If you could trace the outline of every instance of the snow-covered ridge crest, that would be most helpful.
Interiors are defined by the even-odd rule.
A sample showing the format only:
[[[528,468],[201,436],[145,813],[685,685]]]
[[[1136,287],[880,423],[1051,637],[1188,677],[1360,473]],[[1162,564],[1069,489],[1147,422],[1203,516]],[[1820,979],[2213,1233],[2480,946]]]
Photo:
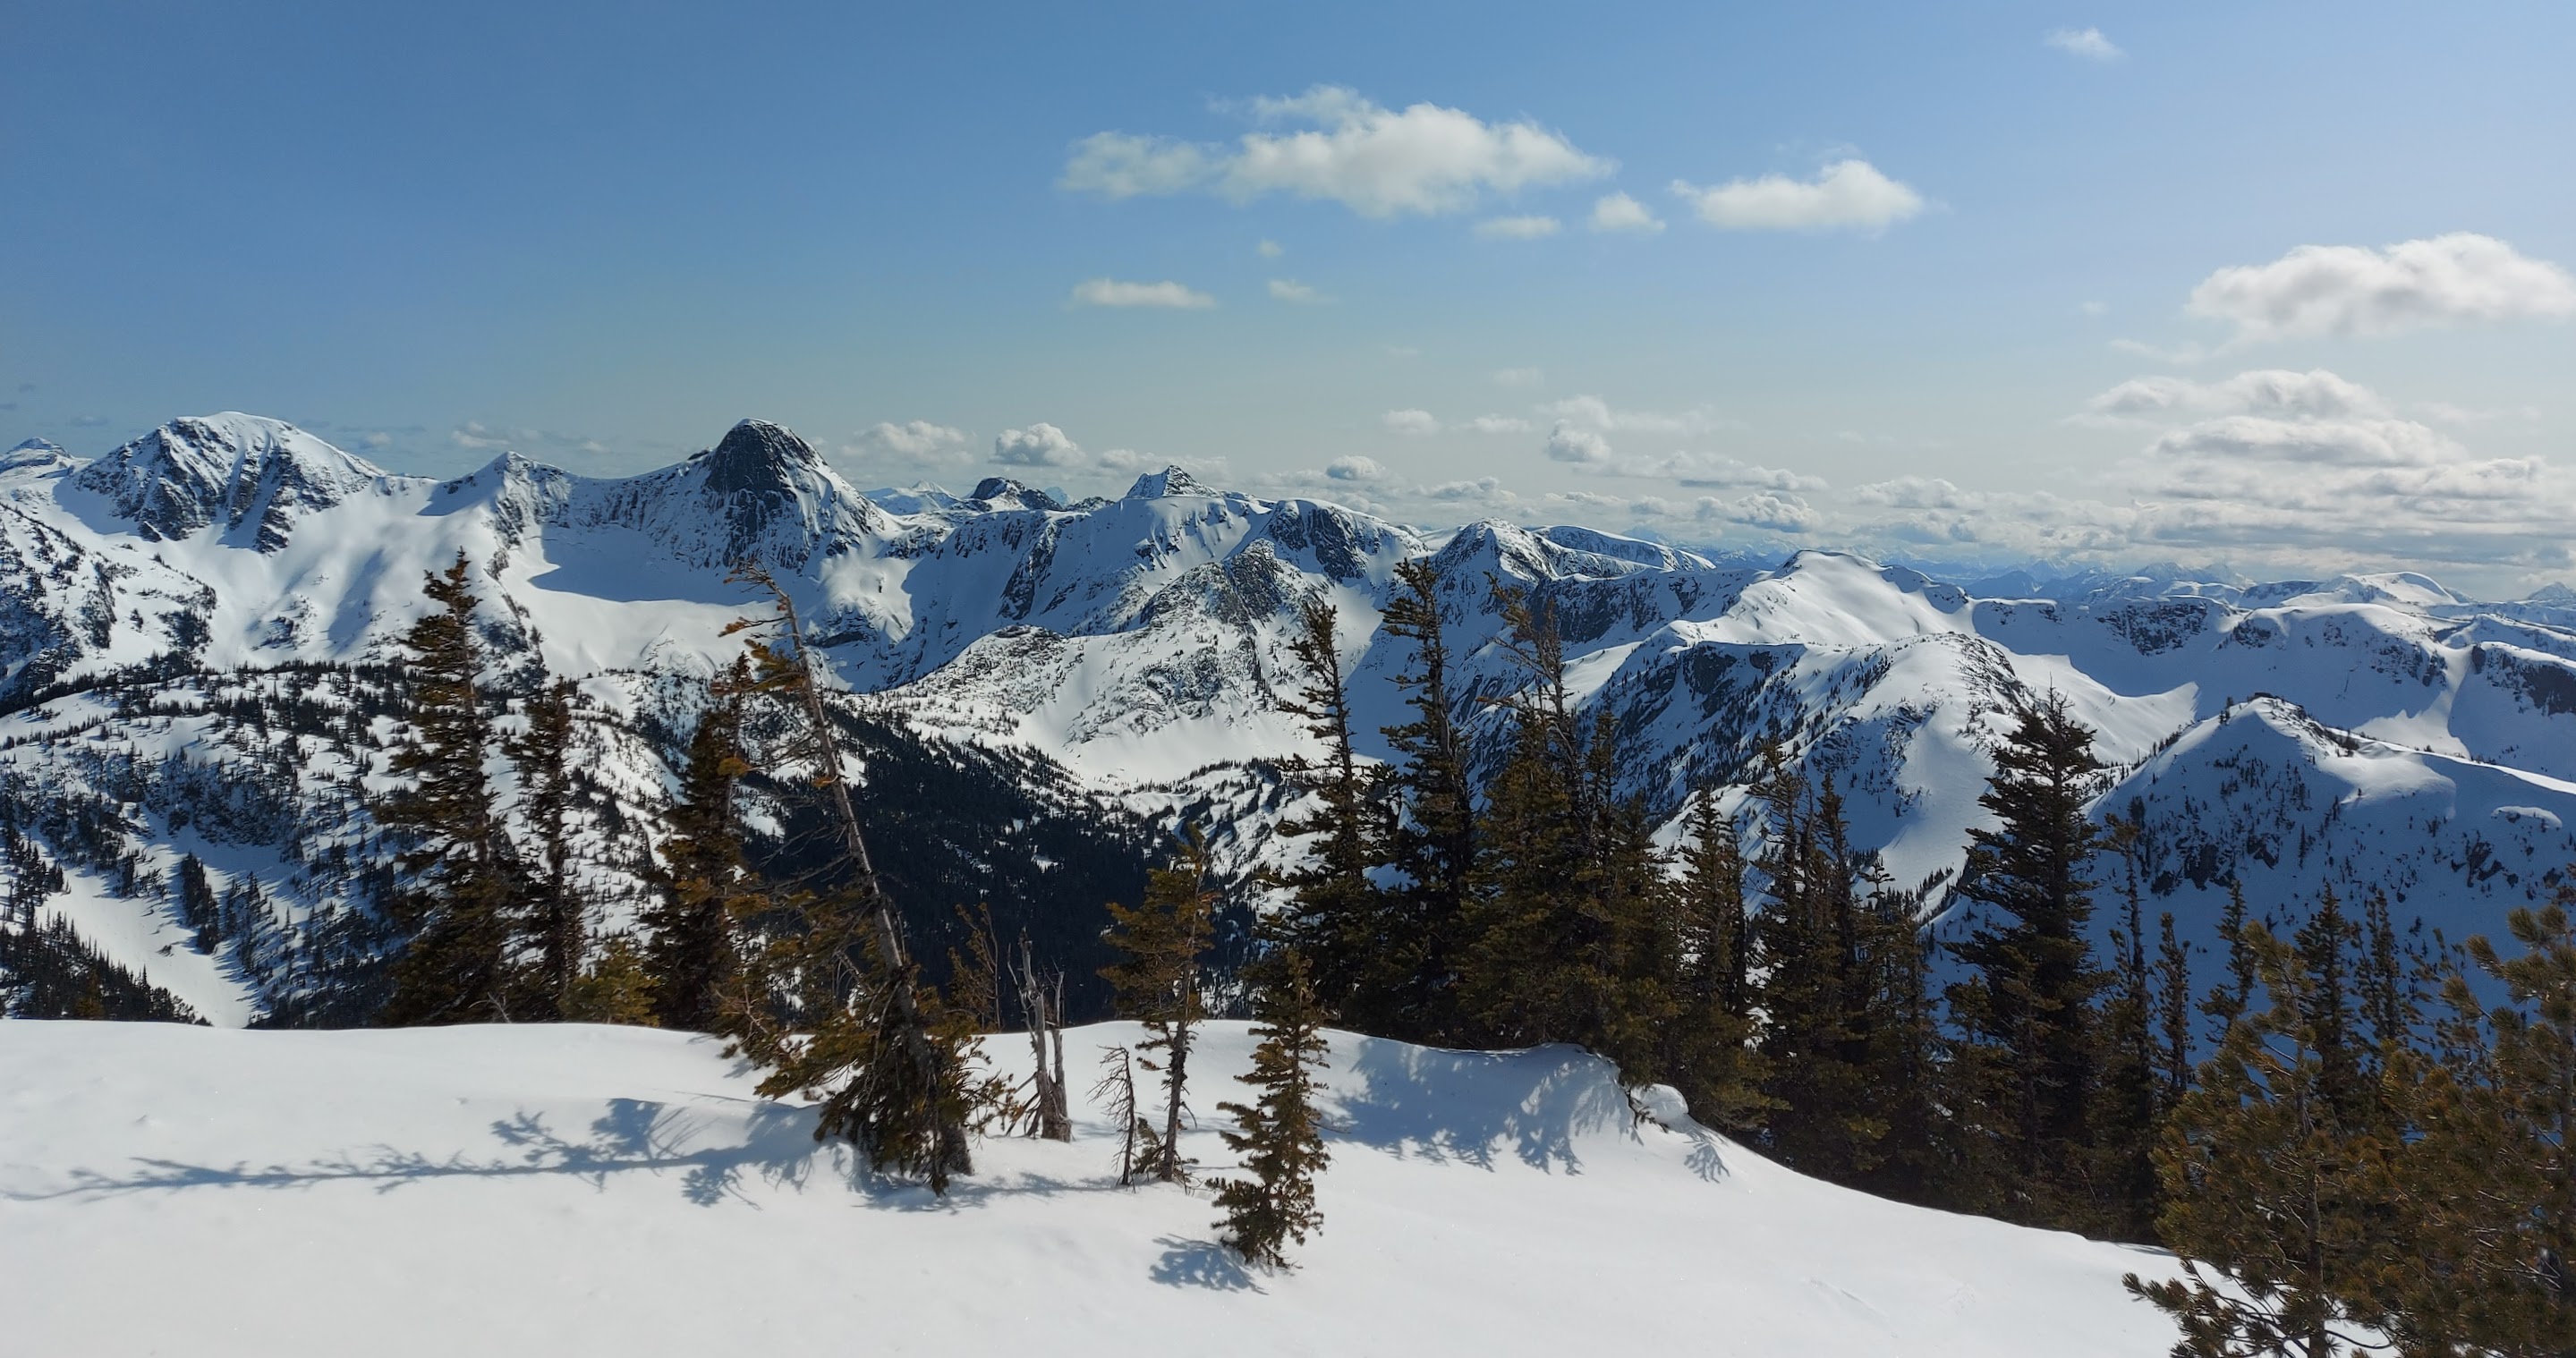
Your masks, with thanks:
[[[247,529],[247,544],[267,553],[281,549],[296,517],[331,507],[385,479],[382,469],[281,421],[229,412],[211,417],[178,419],[82,468],[69,479],[73,489],[99,498],[107,515],[132,524],[141,537],[154,541],[186,538],[213,524],[230,532]]]

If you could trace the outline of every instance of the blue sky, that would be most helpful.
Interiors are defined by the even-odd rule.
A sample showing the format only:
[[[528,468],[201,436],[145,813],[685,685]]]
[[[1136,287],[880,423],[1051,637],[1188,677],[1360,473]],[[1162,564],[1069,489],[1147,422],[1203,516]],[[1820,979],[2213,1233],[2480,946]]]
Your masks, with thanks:
[[[2562,5],[1117,6],[167,5],[0,5],[0,432],[97,453],[174,415],[234,407],[292,419],[397,470],[460,471],[506,446],[586,472],[638,471],[707,444],[744,414],[798,427],[865,484],[1011,473],[1088,492],[1173,460],[1244,488],[1322,494],[1430,524],[1495,513],[1723,544],[1852,546],[1928,560],[2226,561],[2247,570],[2421,567],[2493,591],[2567,578],[2576,293],[2576,11]]]

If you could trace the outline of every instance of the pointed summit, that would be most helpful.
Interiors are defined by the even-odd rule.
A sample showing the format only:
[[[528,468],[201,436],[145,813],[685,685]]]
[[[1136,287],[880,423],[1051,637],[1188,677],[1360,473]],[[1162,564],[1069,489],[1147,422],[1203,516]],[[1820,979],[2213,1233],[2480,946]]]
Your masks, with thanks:
[[[790,495],[811,484],[822,467],[822,458],[810,444],[786,428],[764,420],[745,419],[737,423],[714,448],[693,458],[704,465],[707,491],[728,495],[746,491],[765,496]]]
[[[1215,495],[1216,491],[1193,478],[1189,473],[1174,464],[1156,472],[1140,476],[1123,499],[1146,499],[1188,495]]]
[[[45,439],[30,437],[0,455],[0,472],[41,471],[72,465],[72,461],[64,449]]]
[[[969,498],[992,508],[1027,508],[1047,510],[1060,509],[1064,506],[1058,497],[1009,477],[987,477],[978,484]]]

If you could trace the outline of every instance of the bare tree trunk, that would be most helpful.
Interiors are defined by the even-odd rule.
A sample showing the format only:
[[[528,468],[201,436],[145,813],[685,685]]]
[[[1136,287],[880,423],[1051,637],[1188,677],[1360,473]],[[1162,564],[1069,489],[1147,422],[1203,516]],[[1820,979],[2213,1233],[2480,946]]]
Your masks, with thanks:
[[[1032,1134],[1044,1139],[1070,1142],[1072,1134],[1063,1068],[1062,1037],[1061,976],[1055,976],[1052,988],[1033,960],[1033,946],[1025,928],[1019,938],[1019,955],[1014,978],[1032,1048],[1035,1113]],[[1052,1070],[1049,1065],[1050,1039],[1055,1057]]]

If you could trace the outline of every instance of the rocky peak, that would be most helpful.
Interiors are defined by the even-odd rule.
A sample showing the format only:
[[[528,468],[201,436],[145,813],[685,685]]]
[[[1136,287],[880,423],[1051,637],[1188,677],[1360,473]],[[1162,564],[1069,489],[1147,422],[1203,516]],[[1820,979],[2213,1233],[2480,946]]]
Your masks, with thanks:
[[[736,424],[714,448],[695,456],[704,469],[705,488],[713,494],[730,495],[746,492],[764,497],[791,496],[812,483],[822,468],[822,459],[813,447],[790,430],[763,420],[745,419]]]
[[[1218,493],[1197,480],[1178,466],[1168,466],[1159,472],[1149,473],[1139,477],[1124,498],[1145,499],[1187,495],[1213,495]]]
[[[1055,496],[1009,477],[988,477],[977,485],[969,498],[993,508],[1007,508],[1014,507],[1051,510],[1063,508],[1061,501]]]
[[[131,522],[146,540],[179,540],[213,524],[231,530],[255,523],[254,545],[263,553],[282,549],[294,517],[336,504],[385,475],[378,468],[282,421],[229,412],[216,416],[177,419],[82,469],[73,479],[73,486],[104,498],[114,516]]]

